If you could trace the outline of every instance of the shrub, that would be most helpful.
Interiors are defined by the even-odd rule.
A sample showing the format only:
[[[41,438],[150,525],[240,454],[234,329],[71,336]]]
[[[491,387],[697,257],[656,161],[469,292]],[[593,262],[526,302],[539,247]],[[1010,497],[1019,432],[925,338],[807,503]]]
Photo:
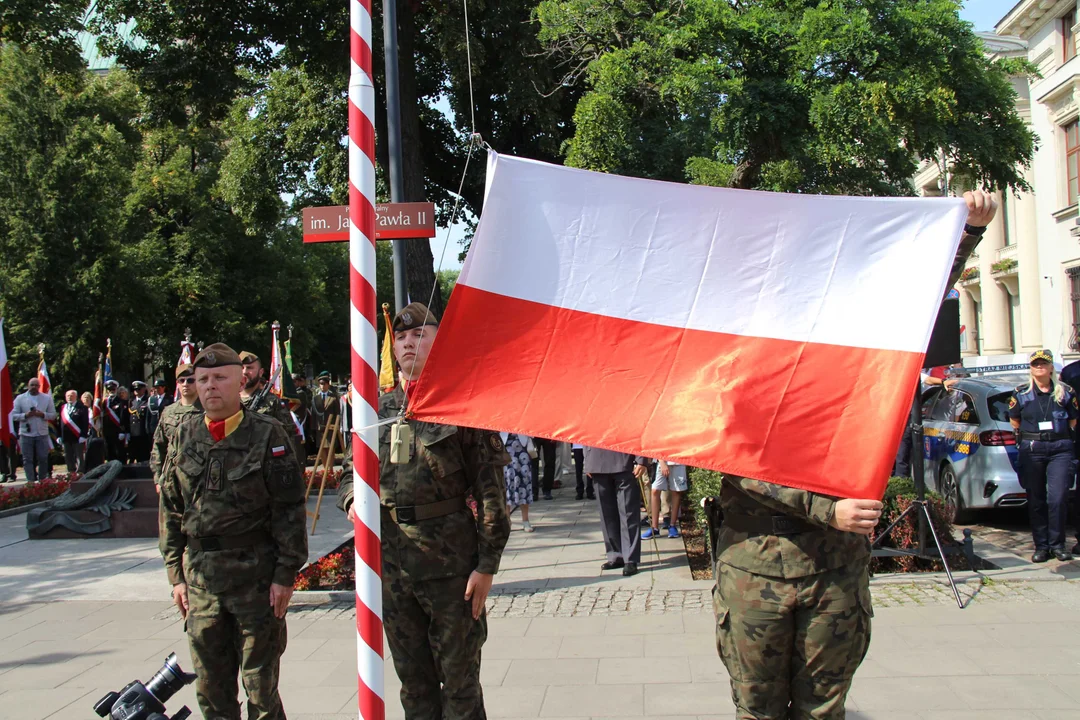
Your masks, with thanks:
[[[698,526],[702,528],[706,528],[706,519],[701,504],[702,499],[709,497],[719,496],[723,474],[719,472],[707,469],[692,467],[688,469],[690,483],[687,498],[687,502],[693,510]]]
[[[914,482],[910,477],[892,477],[889,481],[883,500],[883,512],[873,537],[882,532],[911,505],[916,496]],[[913,572],[936,571],[943,569],[940,560],[901,556],[874,558],[871,567],[873,572]],[[944,548],[957,545],[953,535],[953,526],[949,519],[944,499],[936,493],[927,491],[926,496],[932,522],[939,540]],[[882,542],[880,546],[901,549],[918,549],[918,514],[912,513],[896,526]],[[952,569],[966,569],[967,563],[963,555],[957,554],[948,558]],[[927,544],[933,548],[933,540],[928,533]]]

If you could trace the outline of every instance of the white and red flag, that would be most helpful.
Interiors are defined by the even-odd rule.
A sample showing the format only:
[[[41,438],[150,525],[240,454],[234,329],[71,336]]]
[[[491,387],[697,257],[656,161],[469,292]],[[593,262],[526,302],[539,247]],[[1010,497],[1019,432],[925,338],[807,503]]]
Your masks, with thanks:
[[[51,395],[51,384],[46,363],[43,354],[43,350],[39,350],[39,364],[37,370],[37,376],[40,386],[40,392],[47,395]]]
[[[13,435],[13,429],[11,425],[11,416],[14,399],[10,377],[10,371],[3,330],[3,318],[0,318],[0,443],[7,447],[11,442]]]
[[[177,366],[187,364],[192,364],[194,359],[194,344],[190,342],[190,336],[185,334],[185,338],[181,343],[181,351]],[[180,397],[179,383],[177,385],[174,391],[174,401],[179,401]]]
[[[962,199],[864,198],[767,193],[684,185],[607,175],[492,154],[489,162],[484,212],[422,377],[410,393],[410,415],[422,420],[524,433],[675,461],[838,496],[880,497],[886,483],[967,214]]]

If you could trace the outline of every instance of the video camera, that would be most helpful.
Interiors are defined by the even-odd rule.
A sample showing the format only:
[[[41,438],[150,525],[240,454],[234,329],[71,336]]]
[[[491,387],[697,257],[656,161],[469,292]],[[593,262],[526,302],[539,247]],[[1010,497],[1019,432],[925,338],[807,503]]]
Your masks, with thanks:
[[[145,685],[137,680],[130,683],[119,692],[112,691],[99,700],[94,706],[95,713],[102,718],[108,717],[112,720],[186,720],[191,714],[191,710],[184,705],[170,719],[166,714],[165,703],[178,691],[195,680],[197,675],[186,673],[180,668],[175,653],[170,653],[163,665]]]

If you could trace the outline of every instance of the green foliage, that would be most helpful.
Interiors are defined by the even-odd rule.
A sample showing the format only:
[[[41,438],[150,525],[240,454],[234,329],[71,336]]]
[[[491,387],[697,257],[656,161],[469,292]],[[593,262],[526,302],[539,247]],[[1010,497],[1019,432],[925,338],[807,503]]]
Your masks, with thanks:
[[[595,0],[542,0],[535,11],[542,43],[569,68],[569,78],[585,82],[589,88],[577,106],[575,135],[566,143],[567,164],[646,177],[776,191],[891,195],[912,193],[911,179],[920,158],[937,157],[944,147],[956,172],[989,187],[1027,187],[1017,166],[1031,163],[1034,136],[1016,113],[1009,73],[1032,72],[1027,63],[989,61],[972,27],[958,18],[956,0],[748,0],[728,3],[711,0],[626,0],[616,3]]]
[[[442,270],[438,272],[438,281],[441,292],[443,305],[445,307],[448,302],[459,277],[460,270]]]
[[[720,493],[723,474],[719,472],[702,468],[690,467],[688,470],[690,485],[687,496],[687,502],[694,512],[698,527],[706,528],[706,516],[700,504],[703,499],[711,497],[718,497]]]
[[[881,533],[905,511],[916,497],[914,481],[906,477],[891,477],[882,501],[884,507],[875,534]],[[877,573],[890,572],[915,572],[938,571],[943,569],[940,561],[907,556],[873,558],[871,566],[872,571]],[[927,491],[926,496],[932,521],[940,543],[947,548],[956,544],[953,538],[953,529],[944,500],[938,493]],[[913,512],[897,525],[881,543],[882,548],[918,549],[918,516]],[[950,566],[954,569],[966,569],[966,559],[960,554],[950,557]],[[932,549],[933,540],[928,531],[927,543]]]

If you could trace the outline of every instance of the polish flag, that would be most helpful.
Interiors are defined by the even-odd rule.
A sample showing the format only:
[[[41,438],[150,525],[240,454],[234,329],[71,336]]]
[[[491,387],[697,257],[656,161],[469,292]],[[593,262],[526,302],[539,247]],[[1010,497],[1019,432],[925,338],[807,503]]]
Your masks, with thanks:
[[[423,374],[409,394],[410,414],[418,420],[515,432],[659,458],[837,496],[881,497],[889,475],[967,213],[962,199],[861,198],[740,191],[626,178],[491,154],[483,215]]]
[[[13,436],[13,429],[11,425],[11,414],[13,410],[13,398],[10,376],[10,372],[3,330],[3,318],[0,318],[0,443],[7,447],[10,443]]]
[[[43,356],[40,359],[37,371],[37,377],[40,385],[39,389],[43,394],[50,395],[51,393],[51,381],[48,372],[47,366]]]

